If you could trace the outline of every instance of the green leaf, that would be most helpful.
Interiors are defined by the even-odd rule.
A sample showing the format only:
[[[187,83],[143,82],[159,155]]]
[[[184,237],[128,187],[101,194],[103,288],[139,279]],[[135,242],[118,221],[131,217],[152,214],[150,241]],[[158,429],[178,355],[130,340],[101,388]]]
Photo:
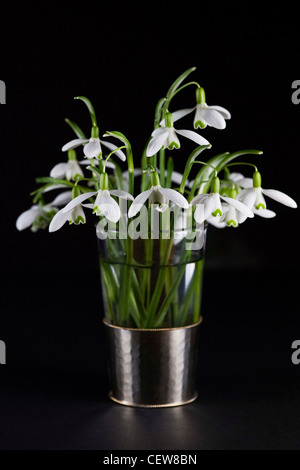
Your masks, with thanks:
[[[69,181],[55,178],[48,176],[46,177],[37,177],[36,180],[37,183],[43,183],[56,185],[57,184],[62,184],[68,186],[73,187],[73,183],[72,183]]]
[[[123,142],[125,144],[126,148],[126,152],[128,168],[129,176],[129,183],[128,192],[133,195],[134,193],[134,165],[133,158],[132,149],[131,145],[129,141],[125,136],[125,135],[118,131],[108,131],[104,134],[104,138],[106,136],[112,136],[117,138]]]
[[[161,110],[166,100],[166,98],[161,98],[158,102],[156,106],[155,113],[154,127],[155,129],[159,127],[159,122],[160,122],[162,117],[161,114]]]
[[[69,119],[67,117],[65,120],[69,126],[70,126],[77,136],[78,138],[82,139],[86,139],[86,137],[84,133],[78,125]]]
[[[193,150],[193,151],[188,158],[187,162],[185,166],[179,192],[182,194],[184,193],[185,185],[192,167],[192,165],[195,160],[201,152],[207,148],[211,148],[211,145],[202,145]]]
[[[192,67],[187,70],[175,80],[169,89],[166,96],[167,100],[169,100],[172,96],[173,94],[176,90],[189,74],[195,70],[196,70],[196,67]]]
[[[86,105],[89,111],[92,123],[93,126],[97,126],[97,121],[95,112],[91,102],[89,99],[83,96],[77,96],[73,98],[76,99],[78,99],[84,102]]]

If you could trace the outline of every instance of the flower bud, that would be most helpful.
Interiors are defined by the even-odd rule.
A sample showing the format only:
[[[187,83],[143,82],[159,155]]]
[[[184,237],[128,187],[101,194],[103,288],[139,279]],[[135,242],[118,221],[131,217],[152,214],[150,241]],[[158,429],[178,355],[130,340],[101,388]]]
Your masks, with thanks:
[[[211,193],[219,193],[220,191],[220,181],[218,177],[216,176],[214,177],[213,177],[211,185]]]
[[[167,112],[165,118],[165,126],[168,127],[173,127],[173,117],[171,113]]]
[[[157,171],[155,171],[151,173],[151,176],[152,186],[160,186],[160,179],[158,174]]]
[[[91,137],[94,138],[99,138],[99,130],[98,126],[93,126],[91,130]]]
[[[109,186],[108,174],[106,172],[102,172],[100,176],[99,187],[100,185],[100,190],[108,190]]]
[[[68,149],[68,161],[72,161],[76,160],[76,153],[74,149],[70,149],[69,151]]]
[[[256,188],[261,187],[261,174],[256,170],[253,174],[253,187]]]
[[[201,87],[200,87],[196,89],[196,100],[197,104],[201,104],[206,103],[206,98],[204,89]]]

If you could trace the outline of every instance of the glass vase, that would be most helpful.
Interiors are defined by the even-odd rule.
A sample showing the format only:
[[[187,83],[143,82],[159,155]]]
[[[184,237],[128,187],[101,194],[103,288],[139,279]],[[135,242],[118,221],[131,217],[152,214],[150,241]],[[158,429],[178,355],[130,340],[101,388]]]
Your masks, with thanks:
[[[110,399],[125,405],[150,407],[173,406],[190,403],[197,397],[195,376],[196,372],[198,328],[202,320],[201,313],[201,301],[206,231],[206,227],[190,230],[186,229],[174,230],[168,233],[148,234],[135,239],[113,230],[109,233],[97,230],[101,279],[104,308],[104,320],[109,346],[109,365],[111,386]]]

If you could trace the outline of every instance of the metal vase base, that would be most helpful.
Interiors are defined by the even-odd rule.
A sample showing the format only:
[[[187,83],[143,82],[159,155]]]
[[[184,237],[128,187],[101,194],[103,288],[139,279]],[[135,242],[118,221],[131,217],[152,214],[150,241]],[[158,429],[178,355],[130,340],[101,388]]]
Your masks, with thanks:
[[[111,390],[109,394],[110,399],[119,404],[127,406],[150,408],[171,407],[189,404],[197,399],[196,381],[198,350],[198,334],[200,322],[189,326],[177,328],[149,329],[137,329],[123,328],[111,325],[104,321],[108,338],[109,350],[109,371],[111,386]]]

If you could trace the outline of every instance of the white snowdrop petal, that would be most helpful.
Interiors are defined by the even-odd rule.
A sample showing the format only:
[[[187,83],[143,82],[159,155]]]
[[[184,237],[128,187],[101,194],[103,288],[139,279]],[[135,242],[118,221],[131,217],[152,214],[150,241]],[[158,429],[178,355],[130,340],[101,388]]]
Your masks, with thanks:
[[[90,139],[90,141],[85,145],[83,150],[86,157],[90,158],[88,159],[95,158],[102,152],[100,142],[100,140],[95,138],[96,139]]]
[[[70,201],[62,210],[65,213],[71,210],[77,205],[81,203],[85,200],[97,194],[97,192],[88,192],[80,195]]]
[[[253,212],[254,214],[266,218],[272,218],[276,216],[276,213],[268,209],[255,209],[254,207]]]
[[[116,145],[104,140],[99,141],[110,150],[112,151],[118,148]],[[126,161],[126,156],[122,150],[117,150],[115,153],[115,155],[119,157],[122,161]],[[115,166],[112,162],[110,165],[114,165],[110,167],[112,168],[115,168]],[[108,167],[110,162],[108,161],[106,165]]]
[[[223,129],[227,126],[225,120],[221,114],[217,111],[209,107],[201,110],[201,114],[208,125],[215,128],[219,129]]]
[[[120,219],[121,213],[119,206],[115,200],[110,196],[108,192],[103,191],[100,203],[99,202],[98,207],[101,213],[102,216],[103,214],[106,218],[108,220],[115,223]],[[95,201],[95,206],[97,205]]]
[[[82,144],[89,142],[89,140],[87,139],[74,139],[66,144],[62,147],[62,151],[65,151],[76,148],[77,147]]]
[[[70,190],[60,193],[51,203],[51,205],[55,206],[59,206],[66,205],[72,198],[72,191]]]
[[[217,111],[222,115],[224,119],[230,119],[231,117],[231,116],[230,112],[226,109],[220,106],[214,105],[208,107]]]
[[[64,213],[63,210],[58,211],[52,219],[49,226],[49,232],[53,232],[59,230],[65,223],[68,219],[69,214],[68,213]]]
[[[149,197],[153,191],[153,187],[141,193],[135,198],[131,205],[129,209],[128,216],[130,218],[136,215],[141,209],[141,208]]]
[[[183,195],[179,193],[179,192],[172,189],[159,187],[161,188],[159,188],[160,193],[164,195],[165,197],[173,202],[177,205],[185,209],[187,209],[189,207],[189,203],[188,202]]]
[[[157,131],[161,131],[155,133],[149,143],[147,147],[146,154],[147,157],[150,157],[154,155],[161,149],[168,137],[168,129],[166,128],[162,128],[155,130]]]
[[[231,197],[220,196],[222,200],[223,200],[248,217],[253,218],[254,216],[252,210],[245,204],[244,204],[236,199],[230,198]]]
[[[177,130],[176,128],[176,132],[181,135],[195,142],[199,145],[210,145],[210,143],[204,138],[200,135],[193,131],[181,129],[182,130]]]
[[[252,188],[253,188],[253,180],[252,178],[244,177],[242,176],[241,178],[237,179],[236,177],[235,181],[232,177],[233,174],[231,174],[230,179],[236,183],[238,185],[242,187],[247,189]]]
[[[125,191],[121,190],[110,190],[110,194],[121,198],[130,200],[134,200],[133,196],[129,193]]]
[[[49,175],[53,178],[57,178],[59,179],[64,178],[65,175],[68,168],[68,163],[64,162],[65,163],[60,163],[54,166],[51,171]]]
[[[33,206],[32,208],[22,213],[17,219],[16,224],[16,228],[20,231],[25,229],[31,226],[34,221],[34,220],[37,215],[39,210],[38,206]]]
[[[271,198],[276,201],[281,203],[289,207],[293,208],[297,208],[297,203],[291,197],[280,191],[271,189],[262,189],[263,194]]]
[[[237,196],[237,200],[241,201],[244,204],[248,206],[248,208],[252,210],[256,201],[257,196],[256,192],[254,188],[250,189],[245,189],[240,192]]]
[[[204,202],[209,196],[208,194],[200,194],[196,196],[191,200],[190,204],[194,206],[196,206],[198,204],[203,204]]]
[[[175,122],[185,116],[191,113],[195,110],[195,107],[191,108],[187,108],[176,111],[172,113],[173,122]]]

